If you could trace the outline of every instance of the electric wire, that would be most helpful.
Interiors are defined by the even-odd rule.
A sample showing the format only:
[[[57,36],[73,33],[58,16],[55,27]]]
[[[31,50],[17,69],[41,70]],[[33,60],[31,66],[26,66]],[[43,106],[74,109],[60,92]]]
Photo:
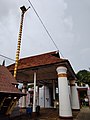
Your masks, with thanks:
[[[44,24],[41,18],[34,7],[30,0],[28,0],[29,3],[37,16],[45,30],[48,35],[52,41],[56,48],[60,53],[63,58],[64,58],[63,54],[60,52],[55,42],[50,33]]]
[[[28,0],[28,1],[33,9],[38,18],[43,26],[48,35],[54,44],[57,49],[58,50],[59,50],[56,44],[51,35],[44,24],[42,20],[35,9],[30,0]]]
[[[12,61],[16,61],[13,59],[8,57],[1,54],[0,55],[0,56],[10,60]]]

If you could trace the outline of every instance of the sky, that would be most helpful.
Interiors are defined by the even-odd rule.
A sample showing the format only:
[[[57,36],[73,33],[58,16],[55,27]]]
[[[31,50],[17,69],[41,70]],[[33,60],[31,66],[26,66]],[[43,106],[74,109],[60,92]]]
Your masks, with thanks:
[[[76,73],[80,70],[86,69],[89,70],[90,66],[90,14],[89,15],[90,8],[90,0],[39,0],[30,0],[41,19],[48,30],[53,39],[57,46],[61,54],[60,53],[61,58],[64,58],[69,60]],[[21,14],[20,7],[24,5],[25,5],[27,9],[30,5],[28,1],[29,0],[0,0],[0,54],[6,56],[10,58],[15,59],[17,46],[18,36],[19,32],[20,20]],[[21,46],[20,57],[21,58],[27,57],[49,52],[57,50],[57,49],[46,32],[39,20],[31,6],[31,8],[25,13],[23,29]],[[5,60],[7,65],[11,64],[14,61],[11,61],[2,57],[0,57],[0,64],[2,64],[2,61]]]

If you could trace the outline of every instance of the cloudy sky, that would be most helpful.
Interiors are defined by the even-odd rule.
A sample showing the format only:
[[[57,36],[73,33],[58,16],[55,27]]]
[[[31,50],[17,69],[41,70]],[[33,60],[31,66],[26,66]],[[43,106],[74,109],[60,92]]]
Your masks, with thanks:
[[[89,14],[90,8],[90,0],[31,0],[31,2],[48,30],[57,45],[57,46],[59,50],[66,59],[69,59],[70,62],[76,72],[82,69],[88,69],[90,66],[90,12]],[[0,54],[4,55],[10,58],[15,59],[15,54],[17,47],[18,34],[19,32],[20,18],[21,12],[19,8],[23,5],[27,6],[26,7],[30,6],[28,0],[0,0]],[[20,58],[34,55],[48,52],[52,51],[57,50],[53,43],[50,39],[39,20],[32,8],[30,8],[25,14],[25,15],[22,40]],[[7,65],[13,62],[11,61],[2,57],[0,57],[0,65],[4,59],[6,60]]]

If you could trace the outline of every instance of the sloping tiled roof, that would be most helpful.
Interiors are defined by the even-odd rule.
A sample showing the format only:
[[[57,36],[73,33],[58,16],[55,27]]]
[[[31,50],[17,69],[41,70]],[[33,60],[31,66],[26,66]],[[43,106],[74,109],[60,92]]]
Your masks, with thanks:
[[[13,82],[16,83],[16,81],[12,75],[6,67],[2,66],[0,66],[0,93],[16,93],[21,94],[21,92],[14,86],[16,85],[12,85]]]
[[[34,67],[38,67],[44,65],[48,65],[60,62],[65,61],[65,59],[61,59],[58,52],[56,51],[52,52],[51,52],[43,54],[30,57],[23,58],[19,60],[18,69],[30,68]],[[13,65],[10,65],[7,67],[10,71],[14,69],[14,65],[16,64],[11,64]]]

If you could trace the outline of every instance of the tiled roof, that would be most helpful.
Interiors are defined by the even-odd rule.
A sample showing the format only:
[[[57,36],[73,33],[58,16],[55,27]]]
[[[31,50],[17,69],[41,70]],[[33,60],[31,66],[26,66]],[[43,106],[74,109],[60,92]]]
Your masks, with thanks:
[[[13,83],[17,83],[13,76],[12,75],[6,67],[2,66],[0,66],[0,93],[16,93],[21,94],[21,92],[15,87],[16,86],[11,84]]]
[[[34,67],[38,67],[44,65],[48,65],[60,62],[65,61],[65,59],[61,59],[58,52],[56,51],[52,52],[51,52],[39,55],[29,57],[23,58],[19,60],[18,69],[30,68]],[[16,64],[13,64],[7,67],[10,71],[14,69],[14,65]]]

